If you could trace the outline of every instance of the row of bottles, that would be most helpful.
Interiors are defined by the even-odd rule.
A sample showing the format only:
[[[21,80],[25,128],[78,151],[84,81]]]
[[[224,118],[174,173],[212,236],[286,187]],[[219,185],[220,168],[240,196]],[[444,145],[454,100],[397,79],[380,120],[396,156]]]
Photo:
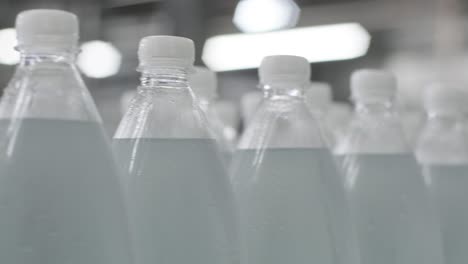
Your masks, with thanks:
[[[103,133],[102,122],[91,98],[74,64],[78,39],[78,18],[71,13],[55,10],[31,10],[19,13],[16,24],[21,61],[0,102],[0,258],[9,263],[34,264],[118,264],[183,263],[270,264],[281,263],[364,264],[465,263],[468,258],[465,248],[468,243],[468,210],[465,205],[465,179],[468,169],[468,156],[465,127],[462,114],[463,96],[456,90],[434,85],[424,98],[429,118],[415,146],[415,154],[407,142],[394,107],[396,80],[391,74],[376,70],[360,70],[353,74],[350,84],[356,111],[348,125],[339,117],[345,110],[340,106],[324,114],[331,97],[328,86],[320,83],[310,83],[310,65],[303,57],[282,55],[265,57],[259,69],[260,84],[263,94],[258,104],[236,146],[234,145],[235,131],[226,130],[218,116],[210,110],[216,96],[215,74],[202,69],[194,76],[194,44],[190,39],[168,36],[149,36],[141,40],[138,53],[141,82],[132,98],[111,144]]]

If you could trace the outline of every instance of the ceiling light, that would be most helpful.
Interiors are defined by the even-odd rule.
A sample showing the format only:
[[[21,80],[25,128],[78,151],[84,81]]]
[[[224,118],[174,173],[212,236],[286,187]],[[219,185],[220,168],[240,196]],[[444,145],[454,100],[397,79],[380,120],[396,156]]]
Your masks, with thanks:
[[[233,19],[233,22],[241,31],[250,33],[257,32],[263,32],[283,29],[295,26],[298,20],[300,10],[296,3],[292,0],[241,0],[236,7]]]
[[[15,48],[17,44],[16,34],[16,30],[13,28],[8,28],[0,30],[0,63],[2,64],[13,65],[19,62],[20,56],[19,52],[15,50]]]
[[[93,78],[103,78],[111,76],[116,74],[119,70],[121,63],[121,55],[119,51],[110,43],[98,40],[86,42],[81,45],[81,52],[78,57],[77,63],[81,71],[87,76]]]
[[[362,56],[366,54],[370,43],[370,35],[360,24],[354,23],[345,23],[343,24],[338,24],[308,27],[266,33],[250,34],[242,34],[220,35],[209,38],[206,42],[203,51],[202,58],[205,63],[211,70],[218,71],[224,71],[257,68],[265,56],[274,55],[293,55],[305,57],[309,62],[319,62],[351,59]]]

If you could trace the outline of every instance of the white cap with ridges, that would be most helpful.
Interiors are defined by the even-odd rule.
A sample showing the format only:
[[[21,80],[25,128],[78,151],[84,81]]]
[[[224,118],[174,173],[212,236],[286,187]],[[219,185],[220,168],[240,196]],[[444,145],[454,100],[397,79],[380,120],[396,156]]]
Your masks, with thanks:
[[[305,90],[305,97],[307,102],[313,105],[320,107],[326,107],[331,103],[332,99],[332,91],[331,87],[328,83],[322,82],[311,82],[307,88]]]
[[[309,81],[311,72],[309,63],[305,58],[297,56],[287,55],[277,55],[273,56],[268,56],[263,59],[260,66],[259,71],[259,76],[261,84],[267,84],[279,82],[288,82],[301,83],[305,84]]]
[[[450,113],[461,114],[465,109],[466,97],[467,95],[460,90],[451,86],[440,84],[432,84],[426,88],[424,94],[424,106],[427,112],[444,113]]]
[[[352,74],[351,81],[351,90],[353,99],[359,101],[369,101],[391,99],[395,97],[397,86],[396,78],[390,73],[385,71],[380,70],[366,69],[356,71]]]
[[[193,41],[187,38],[174,36],[149,36],[142,38],[139,44],[138,55],[139,61],[140,63],[139,68],[154,67],[179,67],[192,68],[195,57],[195,50]]]
[[[46,9],[35,9],[24,11],[18,14],[16,20],[16,26],[18,42],[20,46],[39,46],[62,47],[66,47],[76,45],[79,38],[79,28],[77,16],[72,13],[60,10]]]
[[[214,100],[217,96],[217,78],[216,73],[212,71],[205,67],[196,66],[193,74],[189,75],[189,80],[190,86],[194,92],[197,97],[208,100]]]

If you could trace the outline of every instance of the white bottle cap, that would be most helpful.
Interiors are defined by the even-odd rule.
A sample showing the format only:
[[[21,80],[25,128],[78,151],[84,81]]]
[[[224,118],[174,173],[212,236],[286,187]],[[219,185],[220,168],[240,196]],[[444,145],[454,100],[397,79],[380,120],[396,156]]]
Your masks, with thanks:
[[[34,46],[67,47],[76,45],[79,37],[79,28],[77,16],[69,12],[60,10],[44,9],[35,9],[21,12],[17,15],[16,22],[17,38],[20,46]]]
[[[432,84],[425,89],[424,96],[424,106],[427,112],[444,113],[451,113],[460,114],[465,111],[466,94],[465,94],[460,90],[453,87],[441,84]]]
[[[190,86],[197,97],[204,99],[209,101],[217,98],[217,78],[216,73],[210,70],[205,67],[196,66],[194,70],[195,70],[193,74],[190,74],[188,79]]]
[[[195,50],[193,41],[187,38],[174,36],[149,36],[142,38],[139,44],[138,55],[140,63],[139,68],[154,67],[180,67],[191,68],[193,65],[195,57]]]
[[[395,95],[396,91],[396,79],[393,75],[388,72],[379,70],[366,69],[356,71],[352,74],[351,81],[351,90],[353,99],[359,101],[371,101],[378,100],[393,99]]]
[[[322,82],[311,82],[307,88],[306,88],[304,93],[307,102],[314,106],[318,106],[319,107],[324,108],[328,107],[331,103],[332,99],[332,91],[331,87],[328,83]]]
[[[268,56],[263,59],[260,66],[259,71],[259,76],[261,84],[267,84],[280,82],[284,82],[305,83],[309,81],[311,72],[309,62],[305,58],[297,56],[287,55],[276,55],[274,56]]]

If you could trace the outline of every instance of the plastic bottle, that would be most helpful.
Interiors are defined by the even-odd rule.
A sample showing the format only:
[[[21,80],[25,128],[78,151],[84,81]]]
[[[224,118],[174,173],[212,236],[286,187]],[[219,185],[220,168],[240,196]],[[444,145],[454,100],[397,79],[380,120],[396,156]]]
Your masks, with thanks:
[[[265,96],[240,141],[232,163],[231,174],[240,214],[242,244],[245,255],[244,263],[251,264],[300,263],[318,263],[325,264],[350,262],[349,258],[344,261],[345,254],[343,245],[349,241],[345,239],[345,221],[344,192],[332,157],[321,136],[319,126],[305,103],[304,90],[310,79],[310,65],[304,58],[293,56],[269,56],[263,60],[259,70],[259,75]]]
[[[335,150],[343,165],[345,176],[344,180],[359,248],[360,264],[387,264],[442,263],[439,227],[436,223],[436,218],[431,208],[429,197],[426,191],[421,173],[413,154],[405,141],[400,121],[393,108],[393,103],[396,90],[396,81],[394,77],[386,72],[375,70],[359,70],[352,75],[351,83],[352,95],[356,105],[355,114],[345,137],[340,141]]]
[[[204,113],[207,119],[209,125],[209,129],[213,136],[216,140],[222,154],[225,159],[226,164],[229,164],[233,150],[234,152],[235,145],[225,137],[224,132],[225,127],[218,113],[213,108],[213,102],[218,98],[217,87],[217,78],[216,73],[204,67],[197,66],[195,68],[195,72],[189,75],[189,82],[201,109]]]
[[[18,44],[21,60],[12,79],[5,91],[0,103],[0,233],[0,255],[3,263],[42,264],[55,264],[72,263],[131,264],[130,251],[124,207],[116,164],[108,140],[105,136],[101,120],[93,101],[75,65],[78,36],[78,18],[73,14],[58,10],[30,10],[19,13],[16,20]]]
[[[235,240],[236,232],[233,211],[232,191],[214,140],[207,129],[207,122],[203,113],[194,99],[187,80],[187,72],[191,70],[194,59],[194,43],[189,39],[171,36],[149,36],[141,40],[138,52],[140,64],[138,70],[142,73],[140,86],[114,137],[114,149],[122,167],[126,174],[123,181],[127,202],[137,264],[159,264],[191,263],[195,264],[218,263],[238,264],[238,259]]]
[[[466,263],[468,259],[468,206],[466,202],[468,198],[467,190],[468,186],[468,144],[463,129],[464,124],[463,111],[465,100],[465,94],[454,88],[443,85],[433,85],[425,91],[424,102],[427,113],[427,120],[416,146],[416,153],[418,160],[422,166],[426,182],[438,211],[441,226],[443,246],[446,264],[453,264]]]

